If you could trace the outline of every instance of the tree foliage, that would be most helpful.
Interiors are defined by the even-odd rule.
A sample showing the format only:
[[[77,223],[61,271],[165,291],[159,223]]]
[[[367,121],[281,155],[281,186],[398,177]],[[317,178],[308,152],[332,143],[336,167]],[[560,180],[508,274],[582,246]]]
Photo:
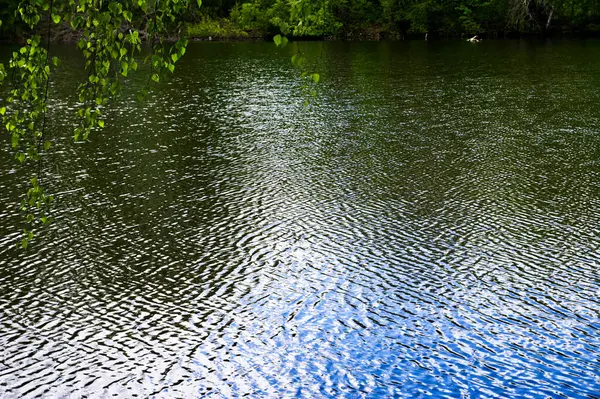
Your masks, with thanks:
[[[77,47],[85,58],[85,69],[88,77],[78,87],[79,107],[77,111],[78,124],[73,133],[74,141],[86,140],[93,131],[103,128],[105,124],[102,111],[109,101],[120,94],[125,79],[143,63],[148,65],[149,72],[146,86],[140,94],[140,98],[147,94],[149,86],[160,81],[164,73],[172,73],[178,60],[186,53],[187,40],[182,38],[167,46],[164,38],[177,36],[182,22],[181,16],[191,8],[201,6],[200,0],[192,4],[189,0],[162,0],[158,1],[136,0],[115,1],[93,0],[25,0],[12,4],[15,17],[12,23],[23,25],[30,34],[24,45],[12,53],[7,70],[0,64],[0,79],[10,86],[9,95],[0,108],[4,129],[10,134],[15,159],[24,166],[31,164],[30,186],[21,204],[21,210],[25,212],[28,225],[21,243],[24,248],[33,237],[33,229],[40,224],[51,222],[48,211],[53,198],[45,192],[42,184],[41,163],[44,152],[50,150],[52,143],[44,139],[47,110],[48,88],[52,70],[61,64],[57,58],[50,59],[49,54],[51,24],[67,23],[78,34]],[[148,55],[142,56],[142,38],[149,43],[151,50]],[[47,25],[48,30],[45,43],[39,34]]]
[[[297,36],[328,36],[338,33],[354,37],[358,34],[376,31],[391,37],[425,33],[441,35],[453,35],[481,33],[503,34],[513,32],[530,33],[539,32],[543,33],[549,30],[572,31],[597,31],[600,25],[600,2],[593,0],[299,0],[242,0],[233,7],[229,18],[245,29],[272,32],[278,28],[282,22],[290,24],[290,34]],[[302,12],[310,26],[300,25],[294,18]]]

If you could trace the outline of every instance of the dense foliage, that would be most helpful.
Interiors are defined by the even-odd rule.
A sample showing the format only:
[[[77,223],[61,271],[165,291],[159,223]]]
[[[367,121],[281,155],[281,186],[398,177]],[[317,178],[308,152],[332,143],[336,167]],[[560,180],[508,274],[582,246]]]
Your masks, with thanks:
[[[476,33],[503,34],[512,32],[533,33],[586,31],[591,32],[600,30],[600,3],[596,0],[318,0],[304,1],[308,13],[312,15],[309,26],[298,26],[290,9],[290,5],[296,2],[283,0],[249,0],[237,3],[231,10],[230,17],[245,29],[261,29],[267,31],[276,29],[281,20],[289,21],[293,27],[292,35],[305,36],[318,35],[327,36],[339,32],[343,35],[353,36],[358,34],[369,35],[376,38],[386,35],[393,37],[405,37],[411,34],[455,35]]]
[[[459,36],[463,34],[474,34],[501,35],[515,33],[561,33],[580,32],[593,33],[600,32],[600,1],[596,0],[236,0],[205,0],[201,7],[190,6],[186,0],[167,2],[160,0],[155,5],[167,4],[178,5],[178,22],[184,22],[182,33],[186,37],[223,38],[274,35],[281,32],[300,37],[317,37],[336,36],[352,38],[400,38],[427,33],[431,36]],[[21,4],[37,3],[36,1],[0,0],[0,17],[4,22],[3,35],[20,36],[27,28],[16,12]],[[146,18],[146,13],[137,5],[138,1],[119,1],[123,8],[132,12],[132,18]],[[65,9],[66,0],[55,0],[61,10]],[[110,1],[99,1],[106,4]]]

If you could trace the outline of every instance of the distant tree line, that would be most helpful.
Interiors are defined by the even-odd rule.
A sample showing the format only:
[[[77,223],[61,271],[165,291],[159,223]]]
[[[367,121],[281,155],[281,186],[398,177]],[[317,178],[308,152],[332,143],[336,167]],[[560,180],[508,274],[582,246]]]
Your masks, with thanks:
[[[592,32],[600,32],[600,1],[596,0],[303,0],[307,2],[308,12],[313,15],[313,23],[309,26],[299,26],[294,28],[294,34],[300,36],[323,36],[339,33],[350,36],[362,33],[393,35],[404,37],[414,34],[425,34],[447,36],[455,36],[463,34],[483,34],[502,35],[507,33]],[[229,17],[244,29],[257,29],[268,30],[278,26],[281,20],[289,20],[293,25],[295,17],[288,12],[290,2],[296,0],[251,0],[223,5],[224,0],[206,0],[215,2],[214,8],[218,10],[217,1],[220,6],[230,7]]]
[[[478,34],[492,36],[500,36],[514,34],[552,34],[575,33],[600,34],[600,0],[204,0],[201,8],[191,8],[185,16],[187,30],[181,33],[187,36],[204,37],[239,37],[251,35],[256,37],[274,35],[287,28],[287,34],[298,37],[322,37],[335,36],[347,38],[404,38],[427,33],[431,36],[454,36]],[[0,0],[0,18],[3,22],[3,37],[18,34],[20,27],[15,22],[15,11],[20,5],[37,0]],[[54,0],[57,5],[68,0]]]

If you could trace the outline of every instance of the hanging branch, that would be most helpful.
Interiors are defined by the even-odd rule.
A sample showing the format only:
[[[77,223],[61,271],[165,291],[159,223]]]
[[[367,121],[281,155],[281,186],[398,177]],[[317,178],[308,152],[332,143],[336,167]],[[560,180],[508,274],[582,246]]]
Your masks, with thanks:
[[[43,99],[45,105],[43,111],[41,134],[38,140],[38,145],[37,149],[38,153],[41,152],[41,149],[45,133],[46,123],[47,109],[47,105],[49,88],[50,76],[48,75],[45,86],[44,97],[44,101]],[[51,29],[51,18],[48,18],[48,24],[46,46],[46,53],[45,66],[49,64],[50,43]],[[41,185],[42,177],[42,158],[40,157],[38,161],[38,181]],[[53,14],[53,0],[50,0],[49,11],[49,15],[52,16]],[[49,144],[44,148],[46,152],[50,146]]]
[[[23,228],[24,235],[20,242],[21,247],[26,248],[29,242],[34,236],[33,231],[36,225],[51,223],[47,214],[53,198],[47,195],[40,184],[42,167],[41,160],[41,154],[49,149],[50,143],[43,141],[47,108],[48,88],[50,76],[50,70],[48,54],[49,50],[49,41],[45,47],[40,45],[41,39],[39,35],[34,35],[27,40],[25,45],[13,53],[9,63],[13,80],[13,87],[0,110],[4,127],[11,136],[11,142],[15,158],[20,164],[27,165],[31,161],[37,162],[37,172],[33,172],[29,180],[29,187],[21,203],[20,208],[26,215],[27,227]],[[32,30],[41,19],[41,14],[48,10],[52,14],[51,4],[37,3],[21,3],[18,12],[21,18]]]
[[[50,149],[51,141],[45,141],[47,125],[47,106],[51,69],[60,65],[57,57],[50,59],[51,31],[52,22],[58,24],[63,21],[69,24],[71,29],[79,34],[77,47],[85,57],[86,81],[79,85],[78,92],[81,107],[76,111],[79,122],[73,133],[74,141],[87,140],[92,132],[102,129],[105,125],[101,110],[112,99],[119,96],[130,71],[138,71],[138,61],[150,64],[152,72],[140,97],[144,97],[150,90],[150,86],[160,81],[162,74],[174,72],[176,63],[186,52],[187,40],[182,38],[170,46],[165,46],[163,40],[169,33],[168,27],[177,26],[178,32],[180,18],[191,6],[191,0],[126,0],[116,1],[82,0],[70,0],[57,4],[52,0],[23,0],[16,9],[16,16],[28,26],[32,35],[26,41],[25,45],[13,53],[9,63],[14,85],[8,96],[0,106],[0,114],[4,129],[10,134],[14,157],[21,166],[28,166],[31,160],[37,162],[37,172],[33,172],[29,180],[29,187],[21,203],[20,210],[25,213],[26,225],[20,244],[25,249],[34,237],[34,229],[52,221],[48,215],[53,197],[46,194],[42,184],[42,154]],[[139,60],[142,39],[140,32],[152,32],[153,51],[150,57]],[[34,33],[43,15],[47,15],[48,28],[45,46],[41,45],[41,37]],[[0,84],[7,75],[4,66],[0,63]],[[135,20],[134,15],[143,15],[140,19]],[[199,8],[202,1],[196,0]]]

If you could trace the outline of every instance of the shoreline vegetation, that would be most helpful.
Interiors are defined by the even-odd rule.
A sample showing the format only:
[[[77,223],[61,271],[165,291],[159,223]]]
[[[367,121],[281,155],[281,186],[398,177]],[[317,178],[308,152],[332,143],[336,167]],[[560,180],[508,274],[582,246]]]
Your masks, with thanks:
[[[600,37],[600,30],[591,29],[586,30],[556,29],[544,32],[526,31],[517,31],[513,30],[469,33],[463,32],[412,32],[404,33],[386,28],[385,26],[373,25],[359,30],[341,31],[335,34],[288,36],[293,40],[316,41],[377,41],[388,40],[392,41],[413,40],[467,39],[476,35],[482,39],[489,39],[540,38],[595,38]],[[265,30],[249,30],[243,29],[226,19],[188,24],[184,24],[184,28],[179,35],[174,35],[165,41],[174,43],[179,37],[183,37],[193,42],[220,41],[263,41],[272,39],[275,33]],[[82,33],[77,30],[72,30],[66,23],[64,26],[54,27],[50,34],[50,41],[56,43],[76,43]],[[27,37],[20,32],[8,33],[4,32],[0,37],[0,43],[23,43]],[[46,38],[47,31],[38,32],[42,37]]]
[[[307,15],[297,15],[291,0],[204,0],[200,9],[189,9],[182,19],[173,24],[172,40],[183,37],[193,41],[257,41],[269,39],[281,32],[283,27],[289,31],[288,37],[298,40],[396,40],[417,39],[466,38],[476,35],[482,39],[528,37],[600,37],[600,2],[594,0],[304,0],[302,11]],[[0,29],[0,41],[20,43],[32,33],[15,19],[15,11],[19,4],[18,0],[0,0],[0,20],[4,21]],[[51,27],[50,40],[54,42],[73,43],[81,36],[81,31],[73,28],[66,20]],[[145,40],[144,30],[139,30],[140,37]],[[49,32],[41,30],[38,34],[46,36]],[[138,19],[143,20],[144,16],[139,14]]]

